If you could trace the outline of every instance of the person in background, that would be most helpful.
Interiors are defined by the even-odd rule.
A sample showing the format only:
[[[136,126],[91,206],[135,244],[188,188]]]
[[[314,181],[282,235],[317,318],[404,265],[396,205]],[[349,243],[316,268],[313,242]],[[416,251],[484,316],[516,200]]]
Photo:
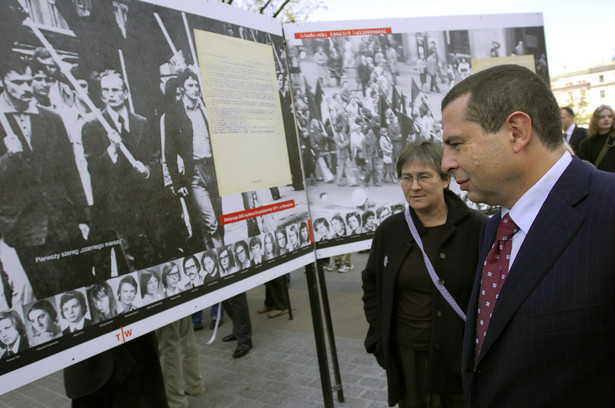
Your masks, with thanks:
[[[587,136],[587,129],[580,127],[576,126],[574,119],[575,119],[574,111],[569,106],[560,108],[564,139],[572,148],[574,152],[578,152],[579,146],[582,140],[584,140]]]
[[[400,408],[417,407],[465,407],[460,372],[460,363],[464,322],[435,287],[427,269],[421,249],[411,234],[404,214],[399,213],[386,218],[375,232],[367,264],[362,273],[364,310],[369,326],[365,342],[367,352],[373,354],[381,366],[386,370],[388,386],[388,402],[391,407],[398,402]],[[416,226],[424,248],[437,274],[462,310],[466,308],[471,292],[478,255],[477,250],[479,236],[486,217],[468,208],[462,200],[448,189],[450,178],[441,168],[443,146],[423,140],[406,145],[395,165],[402,189],[410,208],[408,213]]]
[[[611,172],[615,172],[615,149],[612,147],[615,146],[615,136],[614,113],[613,109],[607,105],[600,105],[594,112],[590,121],[587,138],[580,142],[578,153],[579,157],[592,163],[598,169]]]

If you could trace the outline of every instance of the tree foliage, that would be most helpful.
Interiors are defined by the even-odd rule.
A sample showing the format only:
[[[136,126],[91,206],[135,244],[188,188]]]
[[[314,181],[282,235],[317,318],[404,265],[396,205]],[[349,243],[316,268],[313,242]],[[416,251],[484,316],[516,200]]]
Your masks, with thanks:
[[[252,11],[272,17],[280,19],[283,23],[292,22],[297,22],[306,21],[312,12],[321,9],[326,9],[325,0],[221,0],[222,2],[240,7]]]

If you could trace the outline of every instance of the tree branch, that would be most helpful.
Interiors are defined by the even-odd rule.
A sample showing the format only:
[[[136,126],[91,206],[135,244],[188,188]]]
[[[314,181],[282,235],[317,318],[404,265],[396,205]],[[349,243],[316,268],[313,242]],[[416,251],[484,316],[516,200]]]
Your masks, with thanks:
[[[264,11],[268,6],[271,2],[273,0],[267,0],[265,4],[260,8],[259,13],[262,14],[264,13]]]
[[[284,8],[289,2],[291,0],[285,0],[279,8],[273,15],[273,18],[276,18],[278,15]]]

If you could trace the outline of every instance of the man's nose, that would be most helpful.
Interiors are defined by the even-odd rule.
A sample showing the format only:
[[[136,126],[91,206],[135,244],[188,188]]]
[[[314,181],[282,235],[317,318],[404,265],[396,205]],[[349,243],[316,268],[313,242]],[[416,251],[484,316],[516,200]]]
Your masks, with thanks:
[[[453,153],[450,148],[445,145],[443,157],[442,162],[442,168],[445,173],[451,173],[455,171],[457,167],[457,163]]]

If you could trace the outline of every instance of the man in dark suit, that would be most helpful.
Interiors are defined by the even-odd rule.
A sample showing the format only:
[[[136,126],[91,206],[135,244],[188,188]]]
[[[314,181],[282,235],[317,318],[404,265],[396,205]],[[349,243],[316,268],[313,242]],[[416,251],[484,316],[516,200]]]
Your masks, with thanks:
[[[0,75],[4,88],[0,98],[1,127],[0,132],[0,232],[6,243],[14,248],[27,275],[36,298],[45,298],[70,289],[92,283],[87,271],[79,270],[71,257],[60,257],[61,252],[80,248],[89,233],[87,205],[73,153],[64,125],[59,115],[44,107],[35,105],[32,89],[33,71],[26,60],[14,55],[2,63]]]
[[[561,113],[561,118],[564,131],[564,140],[572,147],[575,152],[578,152],[578,148],[581,141],[587,137],[587,129],[576,126],[574,119],[574,111],[569,107],[564,107],[560,109]]]
[[[153,142],[153,136],[146,118],[131,112],[127,109],[128,91],[125,83],[120,74],[114,71],[105,71],[100,76],[101,97],[106,106],[102,114],[107,123],[115,130],[108,133],[98,119],[86,122],[82,129],[84,150],[91,178],[94,201],[93,212],[93,221],[100,240],[121,240],[121,249],[117,248],[117,252],[123,252],[130,269],[141,269],[156,263],[156,256],[151,239],[155,232],[151,230],[155,225],[148,210],[154,198],[153,192],[162,186],[160,171],[159,154]],[[134,157],[135,163],[131,164],[120,148],[121,142]]]
[[[479,72],[455,86],[442,101],[445,151],[442,168],[453,174],[461,189],[468,192],[470,200],[504,207],[486,225],[482,235],[477,274],[467,313],[462,366],[464,389],[469,405],[473,408],[525,407],[604,407],[613,405],[612,387],[615,382],[613,338],[615,334],[615,273],[615,254],[611,245],[615,224],[615,175],[596,170],[568,153],[563,144],[559,107],[548,87],[540,78],[525,68],[514,65],[502,65]],[[500,220],[510,219],[516,227],[511,238],[492,248]],[[490,262],[502,262],[500,272],[488,275]],[[481,287],[481,283],[495,278],[496,284]],[[495,292],[493,303],[483,303],[484,299]],[[481,314],[482,307],[493,307],[491,314]],[[501,260],[493,260],[492,253],[501,251]]]
[[[91,325],[91,320],[86,318],[87,308],[85,297],[81,292],[74,290],[76,291],[70,291],[63,294],[60,299],[60,308],[61,316],[68,322],[68,326],[61,332],[65,335],[81,330]]]

